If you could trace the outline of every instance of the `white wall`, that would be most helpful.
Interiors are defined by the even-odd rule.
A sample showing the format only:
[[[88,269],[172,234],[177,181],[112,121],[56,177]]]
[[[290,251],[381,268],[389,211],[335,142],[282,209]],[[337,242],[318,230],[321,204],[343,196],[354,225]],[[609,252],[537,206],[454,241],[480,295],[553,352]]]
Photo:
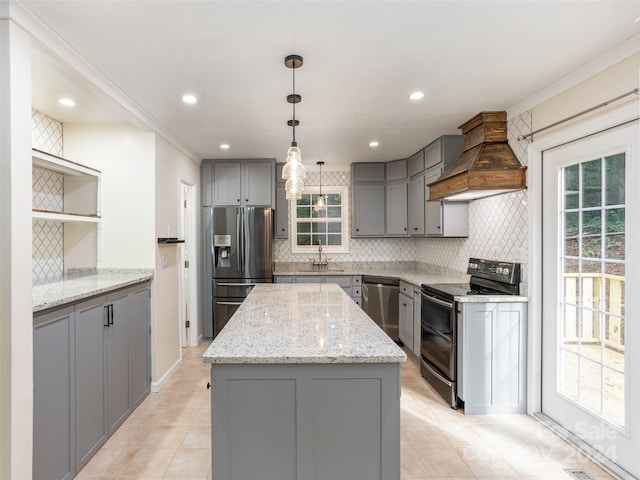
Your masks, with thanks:
[[[4,2],[0,6],[0,54],[0,339],[0,479],[31,479],[32,455],[33,357],[31,267],[31,106],[30,37],[13,22],[3,18],[9,14],[10,6]]]
[[[155,269],[153,304],[155,323],[152,329],[153,335],[153,383],[161,383],[166,376],[181,360],[180,318],[180,275],[181,271],[180,264],[182,244],[161,246],[156,243],[154,248],[155,258]],[[199,184],[199,167],[196,163],[159,136],[156,136],[155,148],[156,152],[155,169],[155,237],[167,237],[169,228],[172,236],[179,236],[181,213],[181,179],[191,184]],[[191,206],[195,212],[200,211],[199,204]],[[162,262],[162,255],[167,257],[166,268]],[[191,268],[198,269],[198,262],[192,262]],[[196,199],[201,196],[196,191]],[[196,278],[200,278],[196,270]]]
[[[154,268],[155,262],[153,247],[155,240],[155,133],[141,130],[128,124],[105,123],[93,124],[64,123],[63,149],[67,159],[101,170],[101,207],[102,223],[100,237],[100,256],[98,266],[105,268]]]
[[[568,90],[533,108],[533,131],[569,116],[611,99],[638,87],[638,78],[640,66],[640,53],[637,53]],[[546,134],[575,124],[603,113],[609,107],[605,107],[585,116],[562,125],[563,126],[536,135],[534,139],[539,139]],[[632,95],[614,105],[619,106],[621,102],[638,102],[638,95]]]

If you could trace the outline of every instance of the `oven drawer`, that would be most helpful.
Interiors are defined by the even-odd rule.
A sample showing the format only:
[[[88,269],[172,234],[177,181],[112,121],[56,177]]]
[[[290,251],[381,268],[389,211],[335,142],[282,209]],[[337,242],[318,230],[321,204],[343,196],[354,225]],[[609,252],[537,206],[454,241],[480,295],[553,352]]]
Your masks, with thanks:
[[[446,376],[449,380],[456,381],[456,344],[449,341],[438,335],[432,333],[423,329],[421,341],[421,355],[430,363],[436,366],[444,376]]]

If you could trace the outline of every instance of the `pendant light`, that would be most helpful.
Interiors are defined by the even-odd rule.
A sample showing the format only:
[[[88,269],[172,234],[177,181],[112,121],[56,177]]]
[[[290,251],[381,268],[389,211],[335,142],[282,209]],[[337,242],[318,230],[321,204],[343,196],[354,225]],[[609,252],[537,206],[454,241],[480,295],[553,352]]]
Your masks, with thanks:
[[[306,177],[306,169],[302,163],[301,152],[297,145],[295,138],[295,127],[300,124],[295,118],[295,105],[301,101],[301,96],[295,93],[295,70],[303,65],[303,59],[301,56],[292,54],[285,57],[285,67],[292,69],[293,77],[293,93],[287,96],[287,101],[293,105],[293,118],[287,122],[292,128],[292,140],[291,145],[287,152],[286,164],[283,168],[282,174],[282,178],[286,180],[285,188],[286,194],[286,199],[300,199],[304,186],[304,180]]]
[[[327,208],[325,199],[322,193],[322,167],[324,164],[324,162],[320,161],[316,163],[319,165],[320,171],[320,178],[319,185],[320,189],[316,204],[313,206],[314,212],[325,211]]]

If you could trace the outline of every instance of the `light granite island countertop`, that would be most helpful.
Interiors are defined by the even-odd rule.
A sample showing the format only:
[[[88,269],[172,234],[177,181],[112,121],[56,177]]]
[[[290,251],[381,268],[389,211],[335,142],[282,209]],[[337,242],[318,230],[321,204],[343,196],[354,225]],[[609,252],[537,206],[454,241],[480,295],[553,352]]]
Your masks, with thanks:
[[[400,480],[400,364],[406,360],[406,354],[335,284],[257,284],[252,291],[203,355],[203,361],[211,364],[212,442],[213,477],[219,480],[238,478],[245,480],[263,480],[267,478],[293,480],[307,478]]]

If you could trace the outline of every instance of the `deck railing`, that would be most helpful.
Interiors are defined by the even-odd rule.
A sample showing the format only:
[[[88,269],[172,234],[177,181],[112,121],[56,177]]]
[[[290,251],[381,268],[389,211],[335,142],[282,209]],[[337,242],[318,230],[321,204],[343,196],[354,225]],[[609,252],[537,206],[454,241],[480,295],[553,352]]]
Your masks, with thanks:
[[[565,308],[564,317],[564,342],[571,342],[580,340],[584,343],[594,343],[599,344],[604,341],[605,346],[624,351],[624,290],[625,276],[607,274],[603,275],[596,273],[590,274],[564,273]]]

